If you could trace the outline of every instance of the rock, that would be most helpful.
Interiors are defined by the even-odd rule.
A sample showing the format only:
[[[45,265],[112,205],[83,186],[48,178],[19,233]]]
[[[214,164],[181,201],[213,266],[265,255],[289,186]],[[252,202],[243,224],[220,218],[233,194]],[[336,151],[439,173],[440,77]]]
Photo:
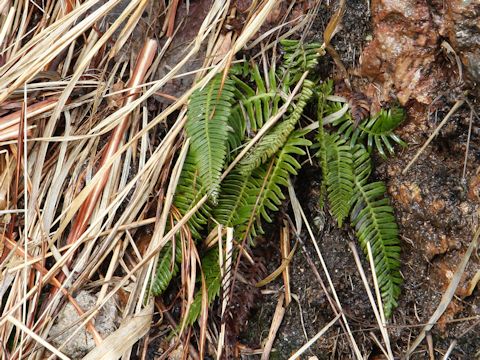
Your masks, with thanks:
[[[459,56],[465,68],[466,79],[470,81],[478,88],[480,84],[480,0],[450,0],[445,3],[444,27],[442,29],[442,35],[448,37],[450,43]]]
[[[50,332],[51,339],[48,340],[56,347],[60,347],[72,334],[80,325],[79,317],[77,312],[71,303],[67,303],[60,312]],[[95,318],[95,326],[100,335],[104,338],[114,332],[117,328],[120,321],[115,299],[113,298],[108,301],[101,309]],[[73,359],[82,359],[95,345],[92,335],[83,327],[73,337],[61,350],[66,355]],[[91,309],[95,306],[98,296],[82,289],[74,298],[85,312]]]
[[[374,38],[363,51],[360,60],[359,75],[367,77],[383,85],[383,100],[388,100],[390,92],[395,88],[399,100],[402,105],[406,104],[408,100],[413,99],[424,104],[431,103],[443,79],[445,78],[442,67],[437,64],[436,59],[439,43],[439,34],[427,0],[404,0],[400,1],[388,0],[373,0],[371,5],[374,28]]]

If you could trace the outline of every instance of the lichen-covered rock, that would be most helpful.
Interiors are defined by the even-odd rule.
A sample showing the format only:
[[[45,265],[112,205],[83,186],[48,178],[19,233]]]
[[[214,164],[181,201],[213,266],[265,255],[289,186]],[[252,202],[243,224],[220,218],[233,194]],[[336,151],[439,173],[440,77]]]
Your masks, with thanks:
[[[68,339],[81,324],[78,314],[71,303],[67,303],[60,312],[50,332],[50,337],[49,341],[58,349]],[[101,309],[98,314],[94,319],[95,326],[100,335],[105,338],[116,330],[119,322],[119,316],[115,300],[112,297]],[[83,326],[66,345],[61,348],[61,351],[72,359],[80,359],[86,355],[95,345],[92,335]],[[94,307],[98,298],[97,294],[82,290],[74,297],[80,307],[86,312]]]

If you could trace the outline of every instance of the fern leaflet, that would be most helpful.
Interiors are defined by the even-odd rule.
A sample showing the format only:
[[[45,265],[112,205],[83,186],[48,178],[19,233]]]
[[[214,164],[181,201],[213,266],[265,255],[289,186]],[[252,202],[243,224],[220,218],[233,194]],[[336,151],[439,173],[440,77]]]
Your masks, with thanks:
[[[321,163],[323,171],[324,185],[327,191],[327,195],[331,211],[334,217],[337,221],[340,228],[344,220],[349,214],[351,205],[351,201],[353,193],[353,167],[351,149],[348,143],[342,138],[336,134],[332,135],[319,130],[319,137],[321,142],[321,146],[319,153]]]
[[[201,183],[193,156],[189,150],[189,152],[185,160],[176,190],[174,198],[174,205],[183,216],[196,205],[206,192],[205,188]],[[200,232],[208,221],[210,215],[211,209],[209,205],[205,204],[196,212],[192,215],[188,221],[188,224],[193,237],[198,239],[201,238]]]
[[[363,121],[357,126],[349,113],[347,113],[332,124],[339,127],[338,132],[350,140],[351,146],[366,138],[368,149],[375,148],[384,159],[387,155],[384,148],[385,147],[387,152],[391,155],[395,152],[391,140],[402,146],[407,145],[392,131],[405,119],[405,113],[403,109],[398,107],[394,107],[388,110],[382,109],[374,116]],[[343,106],[339,103],[334,103],[331,108],[332,113]]]
[[[172,279],[178,272],[179,268],[178,264],[182,262],[182,251],[180,245],[180,241],[176,241],[175,248],[174,250],[171,243],[169,243],[161,250],[157,267],[153,282],[152,281],[151,293],[155,296],[161,295],[169,285]],[[172,255],[175,251],[175,256]]]
[[[297,84],[304,72],[313,70],[318,63],[318,60],[321,54],[319,51],[321,48],[321,43],[313,43],[305,44],[301,41],[288,39],[280,40],[283,52],[283,62],[279,72],[279,77],[282,78],[284,86],[284,90],[293,85]]]
[[[278,211],[278,207],[285,198],[282,191],[281,186],[288,187],[288,179],[290,175],[296,175],[301,166],[299,162],[295,159],[294,155],[305,155],[305,151],[301,147],[311,146],[311,142],[303,137],[309,132],[302,130],[297,130],[290,135],[284,145],[273,158],[273,164],[271,169],[269,169],[269,176],[263,190],[260,195],[257,211],[267,222],[273,221],[266,210]]]

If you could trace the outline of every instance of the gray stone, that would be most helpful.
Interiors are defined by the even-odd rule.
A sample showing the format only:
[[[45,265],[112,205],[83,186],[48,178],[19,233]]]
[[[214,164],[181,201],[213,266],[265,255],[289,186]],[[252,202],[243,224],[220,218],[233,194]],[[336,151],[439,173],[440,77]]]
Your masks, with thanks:
[[[80,325],[79,316],[72,304],[68,302],[60,312],[50,332],[50,336],[49,340],[51,344],[58,348],[67,340]],[[117,328],[119,323],[119,316],[116,304],[115,298],[111,298],[101,309],[98,314],[94,319],[94,323],[97,330],[103,338],[114,332]],[[96,346],[91,334],[83,326],[66,345],[60,349],[63,353],[73,359],[80,359]],[[75,297],[75,299],[79,305],[85,312],[91,309],[95,306],[98,296],[82,289]]]

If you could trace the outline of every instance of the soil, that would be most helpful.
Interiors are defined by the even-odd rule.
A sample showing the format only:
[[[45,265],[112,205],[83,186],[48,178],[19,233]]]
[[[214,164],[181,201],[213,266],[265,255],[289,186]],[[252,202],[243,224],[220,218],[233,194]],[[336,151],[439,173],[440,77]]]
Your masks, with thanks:
[[[389,332],[393,351],[397,357],[402,355],[435,310],[455,270],[472,239],[479,207],[479,178],[480,154],[478,146],[480,119],[472,114],[471,108],[478,113],[477,99],[473,96],[467,98],[472,107],[463,106],[405,175],[401,172],[460,96],[470,85],[461,86],[448,80],[455,76],[455,67],[445,57],[428,63],[436,74],[444,78],[420,80],[421,91],[406,92],[395,80],[395,75],[386,75],[381,79],[369,77],[358,71],[362,50],[370,45],[375,32],[372,26],[371,10],[365,1],[348,1],[342,27],[332,43],[352,77],[352,83],[356,91],[368,91],[372,86],[390,88],[377,99],[382,102],[393,99],[392,93],[404,92],[403,102],[409,116],[399,133],[410,145],[405,149],[398,148],[395,156],[387,160],[375,159],[375,177],[386,182],[400,229],[402,244],[402,272],[404,283],[398,306],[390,322]],[[321,177],[319,169],[314,166],[302,170],[296,181],[297,194],[312,224],[316,224],[316,239],[360,350],[370,359],[381,359],[383,355],[371,335],[381,338],[374,316],[348,244],[349,241],[355,241],[352,233],[345,229],[339,230],[329,215],[319,210],[318,199]],[[314,247],[307,234],[303,234],[303,246],[295,255],[290,268],[291,290],[297,297],[288,307],[274,344],[271,359],[286,359],[310,339],[334,317],[325,293],[316,277],[314,267],[324,276]],[[442,358],[453,340],[457,342],[450,359],[472,359],[479,356],[480,344],[479,330],[480,302],[480,291],[473,280],[480,268],[478,253],[471,258],[455,296],[445,313],[431,331],[435,358]],[[261,302],[253,308],[247,327],[239,341],[253,349],[260,348],[268,333],[283,282],[281,278],[268,286]],[[344,332],[340,326],[334,326],[304,354],[304,359],[314,355],[319,359],[345,359],[354,358]],[[321,38],[321,32],[336,6],[334,1],[331,7],[324,6],[310,36],[313,40]],[[430,358],[425,341],[410,358],[415,359]],[[278,249],[267,267],[268,273],[280,266],[280,254]],[[463,171],[465,154],[470,122],[472,127],[465,177]],[[332,61],[327,56],[320,70],[322,74],[334,68]],[[441,31],[433,19],[429,31]],[[429,45],[438,55],[439,43]],[[414,6],[429,7],[421,1]],[[259,355],[248,355],[243,358],[259,358]],[[405,61],[404,55],[399,55],[397,61]],[[364,269],[369,269],[368,264],[362,259]],[[383,1],[373,1],[372,7]],[[380,23],[374,21],[374,26],[381,27]],[[279,242],[274,235],[274,244]],[[434,15],[437,8],[431,10]]]

